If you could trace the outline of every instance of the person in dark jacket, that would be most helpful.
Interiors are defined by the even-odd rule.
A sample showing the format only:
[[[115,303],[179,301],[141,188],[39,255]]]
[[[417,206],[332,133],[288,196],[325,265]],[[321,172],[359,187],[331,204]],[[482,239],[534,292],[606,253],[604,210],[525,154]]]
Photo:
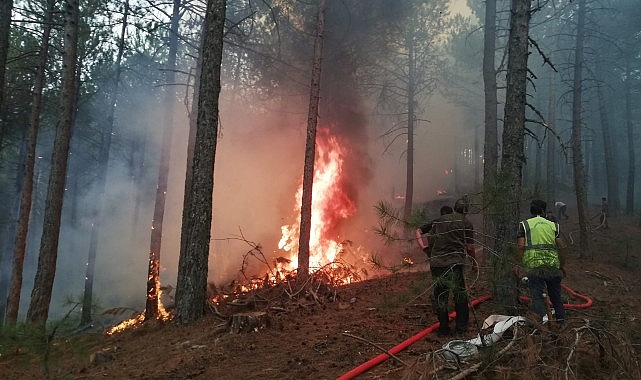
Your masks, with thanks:
[[[425,253],[429,256],[431,252],[432,245],[429,240],[429,234],[432,229],[432,225],[433,221],[429,221],[421,226],[416,230],[416,238],[420,248]],[[440,216],[453,213],[452,207],[446,205],[440,208]]]
[[[461,334],[467,331],[469,319],[469,308],[464,277],[464,267],[468,255],[472,256],[474,263],[475,255],[473,239],[473,224],[466,218],[467,208],[467,202],[463,199],[458,199],[454,206],[454,213],[442,215],[432,222],[429,237],[431,248],[429,260],[433,283],[433,306],[439,322],[438,335],[443,336],[450,335],[448,305],[451,292],[454,299],[454,310],[456,311],[455,328],[456,333]]]

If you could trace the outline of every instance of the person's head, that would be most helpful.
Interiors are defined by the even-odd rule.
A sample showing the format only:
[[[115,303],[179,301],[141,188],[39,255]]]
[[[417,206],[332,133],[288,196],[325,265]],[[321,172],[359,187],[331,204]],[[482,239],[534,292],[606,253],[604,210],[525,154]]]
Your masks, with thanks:
[[[454,207],[454,211],[458,213],[464,214],[468,213],[468,205],[467,201],[463,198],[459,198],[455,203]]]
[[[453,211],[452,207],[445,205],[447,206],[442,206],[440,210],[440,215],[452,214],[453,212]]]
[[[530,207],[530,211],[531,215],[535,215],[542,216],[546,214],[546,209],[547,205],[545,201],[536,199],[538,200],[532,200]]]

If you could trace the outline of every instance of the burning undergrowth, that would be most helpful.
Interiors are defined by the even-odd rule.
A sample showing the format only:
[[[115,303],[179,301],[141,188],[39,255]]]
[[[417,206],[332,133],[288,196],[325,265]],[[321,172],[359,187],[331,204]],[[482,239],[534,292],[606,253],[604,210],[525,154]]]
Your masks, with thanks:
[[[302,178],[294,197],[293,222],[281,226],[281,236],[278,246],[278,257],[266,257],[262,246],[246,239],[242,232],[232,239],[243,241],[250,249],[243,254],[241,267],[234,280],[224,284],[208,283],[208,305],[214,314],[228,321],[236,312],[243,310],[270,310],[276,306],[280,311],[290,305],[300,306],[302,302],[313,302],[317,304],[338,301],[336,287],[360,281],[369,275],[366,269],[370,253],[352,241],[341,237],[345,222],[357,214],[356,195],[350,183],[346,161],[351,152],[349,142],[332,132],[332,126],[321,126],[317,133],[311,217],[311,231],[309,239],[309,261],[310,273],[300,276],[297,272],[302,193]],[[142,323],[144,319],[144,312],[109,330],[110,333]],[[171,306],[165,303],[159,307],[162,311],[158,319],[163,321],[171,319]]]
[[[338,290],[341,286],[360,281],[368,276],[367,270],[346,262],[340,257],[349,253],[352,243],[347,240],[338,244],[339,250],[334,261],[312,269],[307,276],[299,276],[296,269],[287,269],[292,267],[292,261],[281,256],[268,261],[260,246],[250,243],[254,246],[244,255],[242,267],[236,279],[223,286],[217,286],[211,282],[208,287],[209,292],[208,303],[211,312],[225,322],[225,326],[233,332],[240,332],[248,329],[235,326],[236,318],[252,318],[259,316],[268,320],[292,309],[312,309],[316,306],[323,306],[328,303],[343,302]],[[251,261],[259,261],[266,269],[265,274],[260,276],[251,276],[246,272]],[[242,322],[256,329],[265,322],[252,320]]]

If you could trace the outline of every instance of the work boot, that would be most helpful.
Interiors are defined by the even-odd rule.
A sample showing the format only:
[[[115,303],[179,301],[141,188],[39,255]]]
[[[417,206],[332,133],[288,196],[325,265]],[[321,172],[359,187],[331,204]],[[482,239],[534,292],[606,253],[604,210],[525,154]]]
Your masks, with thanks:
[[[449,326],[445,326],[444,328],[440,326],[439,327],[437,331],[437,335],[440,337],[446,337],[451,335],[451,332]]]

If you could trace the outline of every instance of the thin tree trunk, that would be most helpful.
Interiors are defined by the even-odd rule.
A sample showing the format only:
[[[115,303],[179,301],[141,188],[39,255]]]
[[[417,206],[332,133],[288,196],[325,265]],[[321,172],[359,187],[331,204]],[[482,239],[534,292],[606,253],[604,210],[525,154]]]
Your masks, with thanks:
[[[55,135],[44,220],[37,270],[31,295],[31,300],[27,315],[27,321],[43,325],[47,320],[56,268],[62,209],[71,132],[76,102],[76,70],[78,66],[77,57],[79,10],[79,0],[65,0],[64,5],[65,26],[64,31],[63,70],[61,96],[61,119]]]
[[[485,103],[484,108],[484,149],[483,156],[484,160],[483,171],[483,206],[486,211],[483,215],[483,225],[484,247],[492,247],[495,242],[491,240],[494,235],[495,228],[493,215],[496,208],[500,206],[494,202],[498,162],[497,98],[497,90],[495,61],[496,39],[496,0],[486,0],[483,64],[484,96]]]
[[[105,204],[104,197],[108,165],[111,143],[111,138],[114,126],[114,117],[119,90],[121,71],[121,63],[124,50],[129,8],[129,3],[125,0],[122,26],[118,46],[118,51],[115,63],[115,73],[111,90],[111,95],[108,99],[108,109],[107,123],[104,127],[102,134],[102,141],[99,154],[97,173],[98,205],[94,210],[93,217],[94,223],[92,224],[90,242],[84,287],[84,292],[80,324],[81,327],[91,322],[91,312],[93,300],[93,289],[96,255],[97,257],[98,234],[102,230],[101,226],[103,222]]]
[[[499,303],[505,307],[509,312],[513,312],[517,302],[517,295],[515,279],[510,270],[515,256],[515,238],[517,234],[517,227],[520,216],[520,208],[522,180],[522,167],[524,160],[524,140],[527,79],[527,62],[528,58],[530,9],[531,0],[511,0],[511,16],[508,46],[509,50],[507,72],[507,83],[501,165],[499,176],[499,194],[503,201],[496,219],[497,255],[493,256],[493,263],[495,278],[493,291]]]
[[[13,5],[13,0],[4,0],[0,2],[0,110],[4,109],[3,108],[5,81],[6,65],[9,47],[9,41],[11,22],[11,16]],[[1,126],[0,126],[4,131],[4,122],[0,120]]]
[[[306,144],[303,177],[299,242],[298,265],[297,272],[300,279],[304,280],[308,277],[309,271],[310,250],[309,243],[311,231],[311,217],[313,182],[315,154],[316,133],[317,127],[320,92],[320,84],[322,65],[322,57],[324,37],[325,17],[325,0],[318,0],[317,32],[314,47],[314,53],[307,124]]]
[[[221,88],[220,73],[221,69],[226,0],[208,0],[205,21],[202,55],[202,67],[199,85],[196,142],[194,146],[191,181],[184,197],[185,201],[183,211],[181,239],[181,250],[178,267],[178,274],[176,290],[176,322],[180,324],[190,323],[201,317],[205,310],[209,252],[211,229],[214,181],[214,170],[219,114],[219,95]]]
[[[624,80],[625,102],[625,115],[626,129],[628,144],[628,169],[626,195],[626,215],[632,215],[634,211],[634,199],[635,177],[635,150],[634,129],[632,121],[631,88],[630,84],[631,78],[631,70],[629,58],[626,58],[626,76]]]
[[[55,0],[47,0],[47,11],[43,25],[42,45],[39,54],[39,64],[35,80],[33,94],[33,103],[30,118],[27,148],[24,170],[23,186],[20,203],[20,212],[18,220],[14,250],[11,277],[8,294],[5,323],[13,324],[17,321],[23,277],[23,270],[27,241],[29,221],[31,213],[34,183],[34,172],[36,156],[36,149],[43,99],[42,95],[44,86],[48,57],[50,36],[53,25],[53,15]]]
[[[540,142],[535,140],[533,142],[535,150],[534,155],[535,153],[535,162],[533,183],[535,192],[538,193],[541,191],[541,183],[542,153],[542,146]],[[542,136],[542,129],[539,127],[537,127],[537,136]]]
[[[582,87],[583,53],[585,13],[585,0],[578,0],[579,7],[578,14],[578,20],[575,53],[573,88],[572,135],[572,147],[575,190],[576,194],[577,212],[579,220],[579,258],[583,258],[588,253],[589,245],[589,240],[588,233],[590,228],[588,213],[584,159],[582,147]]]
[[[548,113],[547,119],[548,127],[547,154],[547,170],[546,185],[547,203],[551,208],[555,201],[556,181],[556,165],[555,161],[556,153],[556,113],[555,88],[553,78],[553,69],[550,68],[549,73]]]
[[[146,140],[139,142],[132,139],[130,147],[131,153],[130,165],[129,166],[134,192],[133,226],[137,226],[140,215],[141,204],[144,196],[142,191],[140,190],[143,177],[146,170],[145,153],[147,144]],[[135,229],[132,229],[132,240],[137,235]]]
[[[159,312],[159,291],[160,287],[159,276],[163,223],[167,191],[173,122],[173,116],[176,94],[174,84],[178,42],[178,27],[180,19],[180,0],[173,0],[173,11],[169,39],[169,53],[166,67],[165,112],[159,174],[150,243],[146,298],[145,320],[157,319]]]
[[[413,188],[414,178],[413,174],[414,162],[414,144],[415,110],[414,106],[415,100],[415,93],[416,69],[414,43],[412,34],[408,33],[406,44],[408,48],[408,60],[407,107],[407,145],[406,168],[406,181],[405,200],[403,214],[403,221],[409,221],[411,215],[413,203]]]

